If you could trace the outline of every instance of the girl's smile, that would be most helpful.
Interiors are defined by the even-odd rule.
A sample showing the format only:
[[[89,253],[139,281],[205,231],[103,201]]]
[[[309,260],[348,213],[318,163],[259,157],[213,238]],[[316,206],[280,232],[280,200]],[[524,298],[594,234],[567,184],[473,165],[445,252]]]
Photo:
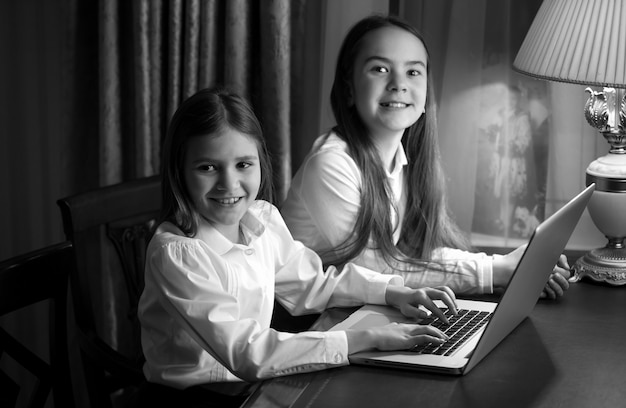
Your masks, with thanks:
[[[237,198],[231,197],[233,198],[227,198],[221,199],[213,198],[213,200],[217,201],[220,205],[227,206],[231,206],[234,204],[238,203],[241,199],[243,197],[235,197]]]
[[[384,107],[391,108],[405,108],[411,104],[408,104],[400,102],[384,102],[380,104]]]
[[[196,136],[189,139],[186,146],[185,165],[185,181],[190,198],[199,214],[223,235],[232,241],[237,243],[239,236],[239,222],[257,196],[261,179],[261,173],[257,143],[252,137],[231,129],[226,129],[216,134]]]

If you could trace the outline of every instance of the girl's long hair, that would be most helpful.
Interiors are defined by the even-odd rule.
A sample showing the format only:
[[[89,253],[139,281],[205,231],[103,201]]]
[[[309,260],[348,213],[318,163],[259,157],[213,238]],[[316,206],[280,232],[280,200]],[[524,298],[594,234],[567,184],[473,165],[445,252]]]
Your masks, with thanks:
[[[197,230],[199,216],[193,205],[185,184],[184,165],[187,141],[193,137],[216,135],[226,129],[232,129],[253,138],[257,144],[261,169],[261,182],[257,198],[273,202],[273,192],[270,160],[260,124],[248,102],[240,96],[225,89],[216,88],[201,90],[183,101],[171,119],[162,149],[162,209],[160,219],[174,224],[189,236],[194,236]]]
[[[415,124],[405,130],[402,141],[408,161],[408,168],[405,179],[407,200],[404,220],[401,226],[401,234],[397,246],[393,244],[394,228],[389,210],[392,197],[383,164],[365,125],[359,116],[354,105],[349,103],[355,59],[359,50],[361,39],[369,32],[385,27],[398,27],[414,35],[426,46],[421,34],[409,24],[395,17],[373,15],[360,21],[349,31],[340,49],[331,96],[331,104],[337,123],[334,131],[347,142],[350,153],[362,173],[361,205],[359,209],[353,234],[332,251],[337,257],[330,262],[344,264],[358,255],[367,247],[370,237],[388,263],[430,265],[432,251],[441,246],[468,249],[469,245],[464,235],[457,227],[449,215],[446,204],[444,176],[441,164],[436,125],[437,114],[430,64],[427,64],[427,92],[424,113]]]

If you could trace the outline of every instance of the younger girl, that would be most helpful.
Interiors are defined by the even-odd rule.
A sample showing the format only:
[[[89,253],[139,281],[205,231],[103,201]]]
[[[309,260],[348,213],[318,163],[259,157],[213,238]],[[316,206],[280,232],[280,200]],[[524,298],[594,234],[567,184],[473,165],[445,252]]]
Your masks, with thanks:
[[[217,383],[238,383],[271,377],[317,370],[348,364],[348,355],[364,349],[405,349],[419,343],[445,341],[445,335],[433,327],[409,324],[391,325],[379,329],[355,331],[283,333],[269,328],[275,298],[293,314],[315,313],[330,307],[359,305],[367,302],[397,306],[408,316],[424,316],[417,306],[422,305],[438,316],[443,315],[430,299],[439,299],[455,311],[454,295],[449,288],[416,290],[404,287],[401,277],[380,274],[349,263],[340,270],[330,266],[324,273],[320,257],[292,238],[278,210],[264,199],[271,199],[270,166],[260,126],[248,104],[241,97],[222,91],[204,90],[187,99],[174,115],[164,144],[162,168],[163,218],[147,249],[144,290],[139,303],[139,316],[142,327],[142,344],[145,357],[144,373],[150,383],[188,391],[188,396],[210,388]]]
[[[436,127],[436,110],[428,52],[420,34],[410,25],[394,17],[372,16],[360,21],[349,31],[340,50],[331,95],[331,104],[338,126],[316,140],[311,151],[296,174],[281,212],[294,237],[320,254],[325,263],[341,264],[348,261],[372,269],[403,276],[407,285],[413,287],[448,285],[457,293],[491,293],[495,287],[505,287],[524,249],[520,248],[505,256],[491,256],[463,251],[469,247],[448,214],[445,202],[445,185],[439,157]],[[569,266],[564,262],[565,269],[558,267],[544,291],[544,296],[558,297],[568,288]]]

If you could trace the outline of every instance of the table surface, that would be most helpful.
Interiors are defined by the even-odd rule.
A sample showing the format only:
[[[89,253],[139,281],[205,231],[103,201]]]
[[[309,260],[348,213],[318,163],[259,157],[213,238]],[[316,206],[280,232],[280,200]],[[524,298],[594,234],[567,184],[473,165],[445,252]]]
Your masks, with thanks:
[[[626,286],[616,287],[582,281],[571,285],[565,296],[557,301],[540,300],[530,315],[466,376],[422,373],[404,370],[351,365],[318,372],[276,378],[263,383],[244,404],[243,408],[276,407],[310,408],[357,407],[534,407],[626,407]],[[346,316],[346,310],[333,310],[323,315],[317,327],[328,327]]]

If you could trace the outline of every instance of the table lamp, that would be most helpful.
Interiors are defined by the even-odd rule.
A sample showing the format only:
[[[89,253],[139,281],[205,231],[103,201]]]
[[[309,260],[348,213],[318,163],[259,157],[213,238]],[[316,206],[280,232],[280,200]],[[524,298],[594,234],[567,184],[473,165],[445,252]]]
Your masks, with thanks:
[[[591,162],[586,171],[586,184],[596,183],[596,188],[587,209],[595,225],[608,239],[606,246],[592,250],[577,260],[573,267],[575,281],[586,277],[593,280],[619,286],[626,284],[626,247],[624,241],[626,237],[626,28],[626,0],[544,0],[522,44],[512,67],[520,73],[541,79],[592,86],[603,87],[603,91],[595,91],[588,87],[589,98],[584,106],[584,114],[588,123],[602,134],[610,145],[608,154]]]

